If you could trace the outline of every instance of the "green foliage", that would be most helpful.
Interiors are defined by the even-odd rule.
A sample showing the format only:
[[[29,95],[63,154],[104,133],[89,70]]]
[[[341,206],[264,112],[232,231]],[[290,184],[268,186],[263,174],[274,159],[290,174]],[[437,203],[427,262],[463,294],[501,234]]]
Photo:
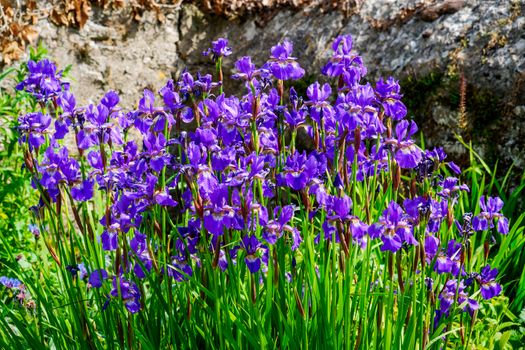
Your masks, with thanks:
[[[22,113],[26,113],[35,110],[36,104],[33,98],[24,92],[18,91],[11,93],[0,89],[0,230],[4,244],[25,245],[28,232],[27,227],[30,221],[30,217],[27,204],[34,201],[35,195],[30,187],[30,175],[22,169],[24,163],[22,151],[18,143],[18,134],[16,130],[18,116]],[[14,91],[14,84],[20,81],[26,75],[27,65],[22,63],[18,69],[10,68],[0,74],[0,81],[6,80],[11,86],[10,91]],[[30,58],[38,61],[46,54],[46,50],[41,46],[35,49],[31,49]]]
[[[476,153],[471,144],[466,144],[459,135],[458,140],[466,147],[469,152],[470,167],[465,172],[467,181],[471,186],[471,203],[467,204],[474,212],[479,202],[479,198],[484,192],[490,194],[499,196],[504,202],[503,213],[509,218],[511,230],[507,236],[495,236],[496,242],[491,254],[494,258],[494,266],[500,271],[506,295],[510,297],[512,301],[510,308],[514,314],[519,314],[525,307],[525,271],[520,267],[525,266],[525,201],[523,200],[525,191],[525,172],[517,177],[511,166],[501,180],[497,178],[497,164],[492,168]]]

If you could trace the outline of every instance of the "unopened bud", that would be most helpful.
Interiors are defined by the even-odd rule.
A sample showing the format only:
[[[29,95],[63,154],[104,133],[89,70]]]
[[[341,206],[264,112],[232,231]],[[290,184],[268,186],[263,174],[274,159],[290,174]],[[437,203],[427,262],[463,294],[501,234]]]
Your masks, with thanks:
[[[449,229],[451,228],[454,222],[454,218],[453,209],[451,205],[449,205],[447,215],[447,224]]]
[[[393,190],[396,191],[398,190],[400,184],[401,176],[401,170],[398,164],[394,164],[393,175]]]
[[[33,172],[34,168],[34,164],[33,159],[29,150],[26,150],[24,153],[24,161],[27,168],[30,172]]]

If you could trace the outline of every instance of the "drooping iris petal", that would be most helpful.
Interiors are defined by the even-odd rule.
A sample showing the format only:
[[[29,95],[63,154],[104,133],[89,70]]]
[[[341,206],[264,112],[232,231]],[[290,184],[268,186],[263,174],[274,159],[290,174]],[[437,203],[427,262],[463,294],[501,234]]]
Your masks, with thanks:
[[[402,242],[400,237],[398,235],[394,234],[395,235],[383,235],[381,238],[383,244],[380,249],[382,250],[380,251],[390,251],[394,253],[398,251],[402,246]]]
[[[106,270],[102,269],[97,269],[99,270],[94,270],[90,275],[88,281],[91,286],[95,288],[99,288],[102,287],[103,280],[107,279],[108,278],[108,274]]]
[[[80,185],[76,186],[74,186],[71,190],[71,194],[73,198],[74,199],[82,202],[87,201],[93,198],[94,190],[94,182],[95,181],[87,179],[89,180],[84,180]]]
[[[509,223],[507,218],[506,217],[502,217],[498,219],[497,228],[498,232],[502,234],[508,234],[509,232]]]
[[[103,249],[107,251],[115,250],[118,246],[118,236],[116,232],[104,231],[101,236],[101,240]]]
[[[248,268],[251,273],[255,273],[259,271],[260,269],[261,264],[261,260],[259,257],[251,256],[253,255],[249,255],[245,257],[245,262]]]

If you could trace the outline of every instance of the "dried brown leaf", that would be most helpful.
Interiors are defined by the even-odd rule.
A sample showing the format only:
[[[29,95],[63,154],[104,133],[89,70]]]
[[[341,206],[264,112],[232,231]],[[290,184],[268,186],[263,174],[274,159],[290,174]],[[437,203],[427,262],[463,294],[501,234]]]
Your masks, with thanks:
[[[68,20],[67,16],[63,11],[59,11],[56,9],[52,9],[50,13],[50,17],[49,17],[52,22],[57,25],[63,25],[68,26]]]
[[[18,37],[21,31],[21,27],[19,23],[15,22],[11,22],[9,26],[9,29],[11,33],[14,37]]]
[[[4,62],[8,65],[13,61],[20,59],[24,52],[23,47],[21,48],[19,43],[15,41],[11,41],[3,48],[2,53]]]
[[[65,12],[75,11],[76,7],[76,0],[66,0],[65,3]]]
[[[31,12],[36,10],[37,9],[37,5],[35,0],[27,0],[26,4],[28,12]]]
[[[88,0],[75,0],[75,19],[80,28],[84,28],[83,27],[89,18],[90,10],[91,12],[91,7]]]
[[[12,19],[14,16],[14,9],[10,6],[8,6],[4,8],[4,11],[5,15],[8,19]]]
[[[25,25],[21,32],[22,38],[26,41],[30,43],[33,43],[38,37],[38,31],[33,27],[29,25]]]
[[[161,12],[163,11],[157,10],[156,13],[156,15],[158,22],[163,23],[164,23],[165,19],[165,17],[163,13]]]

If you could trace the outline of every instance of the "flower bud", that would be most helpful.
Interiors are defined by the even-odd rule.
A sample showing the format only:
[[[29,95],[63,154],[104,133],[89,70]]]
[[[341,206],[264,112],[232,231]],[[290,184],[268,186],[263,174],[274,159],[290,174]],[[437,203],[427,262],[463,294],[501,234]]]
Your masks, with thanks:
[[[33,159],[29,150],[26,150],[24,153],[24,161],[27,168],[30,172],[33,172],[34,168],[34,164]]]

